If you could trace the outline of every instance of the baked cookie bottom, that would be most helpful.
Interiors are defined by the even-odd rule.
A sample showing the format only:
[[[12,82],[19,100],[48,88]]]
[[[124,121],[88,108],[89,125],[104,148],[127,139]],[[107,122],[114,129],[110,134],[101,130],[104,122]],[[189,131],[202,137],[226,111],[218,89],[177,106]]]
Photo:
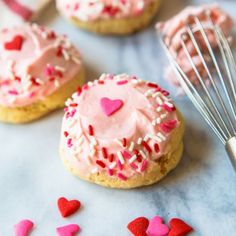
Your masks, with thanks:
[[[13,108],[0,106],[0,121],[16,124],[30,122],[39,118],[54,110],[64,107],[65,102],[67,98],[69,98],[72,94],[72,93],[76,91],[77,87],[83,84],[84,80],[84,69],[82,68],[81,67],[80,71],[74,78],[63,85],[57,90],[52,94],[48,96],[44,99],[23,107],[15,107]]]
[[[95,33],[107,35],[125,35],[135,33],[135,32],[144,28],[149,24],[155,15],[160,6],[161,0],[155,0],[154,2],[150,3],[141,15],[127,18],[115,19],[103,19],[89,22],[81,21],[74,17],[70,19],[71,22],[78,27]]]
[[[87,176],[82,175],[77,169],[73,168],[72,164],[64,158],[64,153],[63,149],[60,149],[60,153],[62,161],[67,170],[74,175],[80,178],[90,182],[96,183],[96,184],[111,188],[128,189],[154,184],[160,180],[165,176],[173,169],[175,168],[181,159],[183,151],[183,144],[184,124],[184,120],[181,114],[178,111],[178,115],[180,120],[180,126],[173,131],[172,136],[168,144],[168,148],[169,152],[161,157],[156,161],[149,162],[148,168],[145,172],[141,174],[137,174],[129,178],[125,181],[123,181],[118,178],[114,177],[110,177],[107,173],[103,172],[101,173],[91,174]]]

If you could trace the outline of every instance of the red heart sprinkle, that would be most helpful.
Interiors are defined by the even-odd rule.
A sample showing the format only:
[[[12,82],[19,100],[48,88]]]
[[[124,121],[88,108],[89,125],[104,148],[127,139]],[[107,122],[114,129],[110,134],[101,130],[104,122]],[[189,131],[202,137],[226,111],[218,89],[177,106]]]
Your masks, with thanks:
[[[13,41],[6,42],[4,45],[5,49],[8,50],[16,50],[20,51],[21,50],[24,38],[20,35],[16,35],[12,40]]]
[[[149,224],[149,220],[147,218],[143,217],[139,217],[135,219],[128,224],[127,227],[131,233],[135,236],[146,236],[146,232]]]
[[[193,228],[186,223],[182,220],[177,218],[174,218],[170,220],[169,223],[171,229],[168,235],[169,236],[184,236],[193,231]]]
[[[81,205],[80,201],[76,200],[67,200],[66,198],[62,197],[60,199],[59,197],[57,204],[60,212],[63,217],[67,217],[71,215],[77,211],[80,207]]]

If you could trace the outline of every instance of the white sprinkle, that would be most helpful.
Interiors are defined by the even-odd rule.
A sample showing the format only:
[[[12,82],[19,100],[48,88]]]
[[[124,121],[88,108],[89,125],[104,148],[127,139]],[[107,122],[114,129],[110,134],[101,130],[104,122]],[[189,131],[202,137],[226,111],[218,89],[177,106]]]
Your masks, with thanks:
[[[117,155],[121,163],[122,164],[126,163],[125,162],[122,154],[119,150],[119,152],[117,152]]]
[[[153,126],[156,126],[156,120],[153,120],[152,123]]]
[[[160,117],[156,119],[156,124],[160,124],[161,122],[161,118]]]
[[[60,84],[58,80],[55,80],[54,83],[55,86],[58,87],[60,86]]]
[[[156,97],[156,102],[160,105],[164,104],[163,103],[163,102],[160,97]]]
[[[160,106],[158,107],[157,107],[156,111],[159,112],[163,111],[162,110],[162,107]]]
[[[162,119],[166,118],[167,116],[166,112],[165,114],[163,114],[159,117]]]
[[[166,137],[160,132],[158,132],[157,135],[158,136],[163,140],[166,140]]]
[[[93,146],[96,146],[98,143],[96,139],[92,136],[91,140],[91,144],[93,144]]]
[[[162,141],[160,138],[151,134],[148,135],[148,136],[155,141],[160,142]]]
[[[132,152],[134,148],[134,142],[131,142],[129,147],[129,151]]]
[[[147,159],[147,157],[145,153],[141,150],[139,150],[139,152],[144,159]]]
[[[149,138],[149,135],[147,135],[144,137],[144,141],[147,142]]]
[[[94,86],[93,85],[93,82],[90,81],[86,84],[90,87]]]
[[[129,163],[133,163],[137,158],[137,155],[133,155],[129,160]]]
[[[79,58],[73,57],[72,56],[72,60],[77,64],[81,64],[81,62]]]
[[[107,76],[105,73],[101,75],[99,79],[100,80],[104,80]]]
[[[41,85],[45,83],[44,82],[42,79],[38,78],[36,78],[35,81],[39,84]]]
[[[159,95],[160,95],[160,92],[157,92],[153,94],[152,97],[155,98]]]
[[[168,107],[173,108],[175,106],[171,103],[166,101],[165,103]]]
[[[44,31],[40,33],[42,34],[41,35],[43,39],[47,39],[47,33],[48,32]]]
[[[58,71],[65,72],[65,68],[60,66],[55,66],[55,69]]]
[[[70,58],[69,54],[66,52],[67,51],[63,49],[62,52],[64,57],[67,62]]]
[[[140,145],[141,145],[142,141],[142,138],[138,138],[137,144]]]
[[[123,147],[123,143],[118,139],[115,139],[115,142],[121,146],[122,147]]]
[[[108,167],[111,169],[114,169],[116,165],[116,162],[115,162],[111,163],[112,164]]]
[[[135,84],[139,84],[138,83],[137,79],[133,79],[132,78],[131,83],[137,85]]]

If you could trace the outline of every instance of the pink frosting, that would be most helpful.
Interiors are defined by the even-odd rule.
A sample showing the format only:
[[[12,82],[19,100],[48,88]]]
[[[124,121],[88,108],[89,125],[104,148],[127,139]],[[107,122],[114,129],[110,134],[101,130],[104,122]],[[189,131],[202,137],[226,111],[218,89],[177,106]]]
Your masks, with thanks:
[[[14,107],[25,106],[33,103],[51,94],[55,91],[62,85],[74,77],[79,71],[81,67],[81,62],[80,55],[76,48],[70,43],[66,36],[57,36],[54,31],[46,29],[35,24],[31,25],[26,25],[16,27],[12,29],[5,29],[0,32],[0,106]]]
[[[148,168],[149,164],[159,158],[170,150],[170,146],[167,145],[171,136],[172,131],[180,124],[175,107],[168,96],[168,92],[161,89],[158,85],[141,80],[135,77],[124,74],[115,76],[103,74],[98,80],[88,83],[68,100],[66,104],[65,115],[63,119],[61,144],[64,160],[69,162],[72,167],[83,176],[87,176],[92,173],[101,172],[106,172],[111,176],[125,180],[134,175],[144,173]]]
[[[234,24],[232,18],[216,4],[211,4],[209,5],[204,5],[196,7],[188,7],[186,8],[178,14],[167,21],[158,23],[156,27],[160,31],[164,34],[166,38],[166,42],[169,46],[173,54],[177,56],[177,61],[185,73],[194,81],[196,81],[196,75],[182,47],[180,37],[182,33],[186,32],[185,26],[186,22],[194,22],[192,16],[197,16],[204,25],[208,20],[205,13],[209,11],[213,22],[217,25],[219,25],[226,36],[229,36],[230,33]],[[192,56],[195,64],[202,75],[204,76],[206,73],[200,58],[197,53],[191,40],[189,39],[186,43],[191,56]],[[175,85],[179,86],[178,80],[175,76],[169,67],[167,70],[167,78]],[[211,31],[207,31],[207,35],[211,45],[215,49],[217,46],[217,42],[213,32]],[[206,60],[209,56],[209,54],[205,44],[201,37],[198,37],[198,43],[202,48],[202,52],[206,54],[205,56]]]
[[[148,4],[154,1],[152,0],[100,0],[96,1],[92,0],[57,0],[57,7],[65,16],[78,18],[79,20],[86,21],[91,21],[99,19],[116,18],[128,17],[135,15],[140,15]]]

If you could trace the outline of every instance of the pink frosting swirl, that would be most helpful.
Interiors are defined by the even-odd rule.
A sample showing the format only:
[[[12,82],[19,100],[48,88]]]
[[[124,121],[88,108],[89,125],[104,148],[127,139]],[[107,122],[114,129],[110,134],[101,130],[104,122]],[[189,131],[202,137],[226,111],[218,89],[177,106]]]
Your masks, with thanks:
[[[5,29],[0,32],[0,106],[14,107],[25,106],[30,104],[51,94],[55,91],[62,85],[74,77],[79,71],[81,67],[81,61],[79,52],[69,41],[66,36],[59,36],[53,31],[46,29],[35,24],[31,25],[26,25],[17,27],[10,29]]]
[[[86,1],[88,0],[57,0],[57,7],[62,13],[64,15],[68,17],[74,17],[82,21],[91,21],[100,19],[119,18],[132,16],[141,14],[147,5],[154,1],[152,0],[100,0],[96,1],[92,0]]]
[[[125,180],[134,175],[143,173],[148,167],[149,163],[156,160],[169,151],[168,143],[170,139],[172,131],[178,127],[180,123],[175,107],[168,96],[168,92],[161,89],[158,85],[138,79],[135,77],[124,74],[115,76],[103,74],[98,80],[88,83],[67,101],[62,127],[61,148],[64,160],[70,163],[73,168],[83,176],[87,176],[92,173],[101,172],[107,172],[111,176]]]

